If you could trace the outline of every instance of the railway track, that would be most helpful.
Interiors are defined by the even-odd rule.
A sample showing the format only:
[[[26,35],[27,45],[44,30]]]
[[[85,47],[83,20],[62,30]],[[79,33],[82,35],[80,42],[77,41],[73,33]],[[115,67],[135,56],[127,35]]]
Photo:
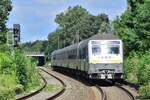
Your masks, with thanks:
[[[122,87],[120,83],[116,83],[115,85],[111,86],[104,86],[96,85],[96,86],[101,93],[101,100],[137,100],[135,98],[126,88]]]
[[[17,100],[21,100],[32,99],[33,96],[37,97],[35,96],[38,95],[43,94],[41,93],[44,88],[46,88],[47,84],[47,79],[43,77],[43,76],[40,72],[40,76],[41,76],[44,83],[44,85],[39,89],[31,93],[24,96],[22,96],[15,99]],[[51,100],[55,99],[59,96],[64,93],[66,86],[64,82],[60,79],[57,77],[53,75],[47,71],[41,68],[39,68],[40,70],[49,75],[53,77],[59,81],[62,85],[62,89],[60,91],[53,95],[45,99],[47,100]]]
[[[101,100],[107,100],[106,92],[100,87],[102,86],[97,85],[96,86],[100,92],[101,94]]]
[[[119,88],[125,92],[127,93],[125,94],[129,94],[128,95],[131,99],[132,100],[137,100],[135,98],[130,91],[129,92],[126,88],[122,87],[120,83],[115,83],[115,86]]]
[[[121,86],[126,86],[120,83],[117,83],[117,81],[114,85],[112,81],[107,80],[106,79],[106,84],[110,84],[107,86],[103,86],[105,83],[105,82],[100,85],[101,84],[96,84],[100,82],[97,82],[97,81],[93,83],[89,80],[80,79],[82,80],[78,79],[80,80],[77,79],[77,80],[87,84],[90,85],[95,85],[95,87],[99,90],[101,95],[101,99],[99,100],[136,100],[135,98],[129,90]]]
[[[114,84],[116,85],[110,86],[103,86],[96,84],[96,88],[100,91],[101,95],[101,99],[99,100],[137,100],[134,97],[126,88],[122,87],[122,84],[118,83]],[[46,100],[53,100],[59,97],[60,96],[65,92],[66,88],[66,84],[59,78],[55,76],[45,69],[41,68],[39,68],[40,70],[49,75],[53,77],[58,80],[59,80],[63,87],[60,91],[55,94],[55,95],[47,97]],[[38,90],[32,93],[22,97],[16,99],[19,100],[23,100],[32,98],[34,96],[39,95],[43,89],[47,86],[47,80],[41,75],[43,74],[40,74],[42,78],[43,82],[44,80],[44,85]],[[30,99],[32,100],[34,99]]]
[[[55,99],[59,96],[64,93],[66,88],[66,84],[59,78],[55,76],[47,71],[41,68],[40,67],[41,70],[48,74],[52,76],[61,82],[61,83],[63,87],[61,90],[62,91],[60,91],[56,94],[48,98],[47,100],[51,100]]]

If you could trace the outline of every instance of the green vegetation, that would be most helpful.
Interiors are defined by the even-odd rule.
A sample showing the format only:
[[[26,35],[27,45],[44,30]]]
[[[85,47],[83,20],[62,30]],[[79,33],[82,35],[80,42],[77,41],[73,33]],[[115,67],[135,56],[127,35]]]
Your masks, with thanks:
[[[150,1],[148,0],[128,0],[128,8],[122,16],[117,18],[113,23],[115,28],[116,34],[124,41],[125,51],[125,59],[124,63],[125,73],[125,78],[130,82],[132,82],[140,85],[139,91],[142,97],[143,96],[145,98],[150,98],[150,5]]]
[[[61,87],[59,85],[49,84],[45,87],[47,88],[44,88],[44,91],[51,92],[55,92],[61,89]]]
[[[143,85],[145,82],[146,84],[150,82],[150,75],[149,77],[150,73],[150,63],[149,61],[150,57],[150,53],[148,50],[147,52],[143,54],[144,53],[139,52],[137,53],[133,53],[128,57],[125,59],[125,67],[126,65],[125,70],[126,76],[128,79],[130,81],[134,83],[139,83],[137,84]],[[135,77],[132,77],[133,76]]]
[[[0,45],[4,43],[6,43],[6,34],[7,30],[6,25],[5,25],[8,18],[8,16],[10,12],[12,9],[11,1],[9,0],[0,0]]]
[[[36,40],[38,41],[24,43],[22,45],[22,49],[26,52],[45,52],[45,50],[48,44],[49,43],[45,40],[41,41],[43,40]]]
[[[34,88],[40,85],[39,75],[36,69],[35,70],[36,63],[30,59],[26,57],[25,56],[20,50],[16,50],[13,56],[10,52],[0,53],[0,86],[0,96],[5,98],[9,99],[9,97],[11,98],[15,98],[16,93],[20,93],[20,92],[32,90]],[[7,95],[8,94],[10,95]]]
[[[146,84],[141,86],[139,91],[140,91],[142,97],[149,99],[150,97],[150,83]]]
[[[150,5],[150,1],[148,0],[128,0],[128,8],[125,12],[121,17],[114,21],[114,25],[115,29],[117,35],[121,37],[124,42],[125,48],[125,53],[127,54],[131,51],[145,51],[149,49],[150,49]]]
[[[80,6],[76,6],[74,7],[70,7],[65,11],[61,13],[56,16],[55,22],[59,25],[55,32],[50,33],[48,37],[48,39],[49,45],[48,45],[46,50],[46,54],[50,53],[54,50],[59,49],[57,48],[62,48],[64,47],[72,44],[87,38],[93,35],[98,33],[99,32],[104,33],[102,32],[106,32],[110,30],[109,20],[107,15],[105,14],[100,14],[96,16],[93,15],[88,12],[87,10]]]
[[[126,57],[124,65],[125,71],[125,75],[127,76],[125,76],[127,80],[133,83],[139,84],[141,86],[139,90],[140,94],[145,97],[150,97],[150,60],[149,62],[150,58],[150,51],[148,51],[143,53],[139,52],[135,53],[136,52],[130,53],[131,54],[127,57]]]

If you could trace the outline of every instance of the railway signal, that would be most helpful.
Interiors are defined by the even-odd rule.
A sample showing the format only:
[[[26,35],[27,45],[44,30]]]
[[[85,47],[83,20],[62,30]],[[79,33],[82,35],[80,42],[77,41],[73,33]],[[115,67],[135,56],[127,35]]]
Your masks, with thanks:
[[[13,27],[14,40],[14,47],[18,47],[20,42],[20,24],[14,24]]]

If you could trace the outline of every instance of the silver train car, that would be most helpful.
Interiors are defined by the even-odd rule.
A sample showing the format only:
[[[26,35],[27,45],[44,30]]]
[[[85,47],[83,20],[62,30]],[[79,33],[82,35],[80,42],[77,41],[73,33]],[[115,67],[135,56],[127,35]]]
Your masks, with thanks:
[[[99,34],[87,39],[82,41],[77,44],[74,44],[70,46],[66,47],[62,49],[56,50],[51,54],[51,64],[54,69],[56,69],[68,71],[77,75],[80,77],[80,76],[92,79],[113,79],[111,80],[118,79],[122,79],[123,77],[123,45],[122,41],[113,35],[111,34],[107,34],[101,35],[103,34]]]

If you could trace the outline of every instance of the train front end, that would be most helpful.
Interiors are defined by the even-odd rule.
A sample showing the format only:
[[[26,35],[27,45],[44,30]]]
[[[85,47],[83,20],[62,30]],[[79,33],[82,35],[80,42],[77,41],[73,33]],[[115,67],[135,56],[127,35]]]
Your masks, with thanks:
[[[122,41],[120,40],[90,40],[88,44],[89,56],[89,68],[88,70],[89,78],[94,79],[122,79],[123,77],[123,50]]]

